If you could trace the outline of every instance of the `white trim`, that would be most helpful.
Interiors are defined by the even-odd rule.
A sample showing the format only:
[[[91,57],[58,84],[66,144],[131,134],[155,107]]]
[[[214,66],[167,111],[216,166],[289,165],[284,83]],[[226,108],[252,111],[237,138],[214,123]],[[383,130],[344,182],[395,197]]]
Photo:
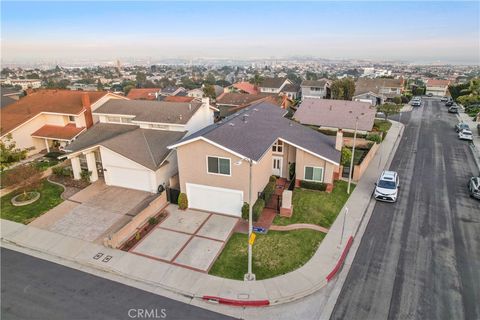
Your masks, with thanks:
[[[130,114],[116,114],[106,113],[102,113],[92,112],[92,115],[101,116],[108,116],[125,117],[131,117],[133,119],[137,116]]]
[[[283,171],[283,156],[274,156],[273,154],[272,159],[272,175],[273,173],[275,160],[279,160],[279,177],[282,177]]]
[[[231,158],[222,157],[213,155],[206,155],[206,164],[207,174],[216,175],[232,177],[232,163]],[[227,174],[219,173],[209,172],[208,163],[208,157],[220,159],[224,159],[229,161],[229,172],[231,173]],[[218,161],[218,167],[220,172],[220,164]]]
[[[154,124],[159,125],[172,126],[185,127],[186,124],[167,123],[160,122],[144,121],[143,121],[133,120],[132,122],[140,124]]]
[[[319,155],[311,151],[297,145],[293,143],[289,142],[289,141],[282,138],[278,138],[278,139],[283,141],[299,149],[324,160],[331,163],[335,165],[339,165],[340,164],[332,160],[325,157]]]
[[[324,174],[325,170],[324,167],[319,167],[307,165],[304,166],[304,171],[303,180],[308,181],[320,183],[324,183]],[[316,180],[306,179],[306,169],[307,167],[315,169],[320,169],[322,170],[321,179],[320,181]],[[313,172],[312,173],[313,175]]]

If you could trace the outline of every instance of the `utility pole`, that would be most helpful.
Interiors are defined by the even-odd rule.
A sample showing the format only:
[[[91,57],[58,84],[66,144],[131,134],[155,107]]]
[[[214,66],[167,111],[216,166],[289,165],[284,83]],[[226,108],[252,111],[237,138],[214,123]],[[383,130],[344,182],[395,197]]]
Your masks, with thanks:
[[[253,208],[252,203],[252,160],[250,159],[248,160],[249,164],[249,215],[248,248],[248,269],[247,274],[244,275],[244,280],[247,281],[255,281],[255,274],[252,273],[252,247],[253,245],[250,240],[253,232],[253,217],[252,212]]]
[[[350,194],[351,180],[352,180],[353,172],[354,157],[355,153],[356,138],[358,125],[358,121],[359,117],[357,115],[355,123],[355,127],[353,143],[351,160],[350,164],[349,177],[348,181],[347,194]]]

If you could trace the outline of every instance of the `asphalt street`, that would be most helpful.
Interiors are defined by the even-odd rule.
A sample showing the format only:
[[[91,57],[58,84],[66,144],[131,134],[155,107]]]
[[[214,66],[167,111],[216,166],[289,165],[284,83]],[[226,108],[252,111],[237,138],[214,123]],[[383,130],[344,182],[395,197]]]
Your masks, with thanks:
[[[401,180],[400,198],[396,204],[377,203],[362,240],[332,315],[331,319],[480,319],[480,202],[467,196],[467,182],[471,176],[479,174],[467,142],[458,140],[454,128],[458,121],[455,115],[447,113],[447,108],[439,100],[426,99],[423,107],[414,109],[409,116],[402,116],[402,122],[406,123],[404,135],[390,168],[398,172]]]
[[[1,253],[1,319],[26,319],[30,320],[37,319],[47,320],[64,319],[80,320],[89,319],[200,319],[234,319],[229,317],[150,293],[53,263],[20,253],[2,248]]]

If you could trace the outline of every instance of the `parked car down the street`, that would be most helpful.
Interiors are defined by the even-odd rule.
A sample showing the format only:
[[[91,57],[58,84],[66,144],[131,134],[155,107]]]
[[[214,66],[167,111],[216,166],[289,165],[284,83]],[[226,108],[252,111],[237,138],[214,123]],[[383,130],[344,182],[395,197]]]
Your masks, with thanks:
[[[458,135],[459,139],[464,140],[466,140],[473,141],[473,137],[472,132],[468,129],[464,129],[458,133]]]
[[[374,194],[374,198],[377,200],[389,202],[397,202],[398,191],[400,187],[399,184],[399,178],[397,172],[393,171],[383,171],[380,177],[376,183]]]
[[[448,97],[446,96],[445,96],[441,98],[441,102],[447,102],[448,101]]]
[[[472,198],[475,198],[480,200],[480,176],[476,177],[471,177],[468,184],[469,193]]]
[[[454,113],[458,114],[458,106],[456,105],[451,105],[453,106],[449,107],[448,112],[450,113]]]
[[[448,100],[445,104],[445,106],[450,107],[451,105],[452,107],[454,103],[453,100]]]
[[[465,129],[470,130],[470,128],[467,124],[463,122],[459,122],[455,127],[456,132],[459,132]]]

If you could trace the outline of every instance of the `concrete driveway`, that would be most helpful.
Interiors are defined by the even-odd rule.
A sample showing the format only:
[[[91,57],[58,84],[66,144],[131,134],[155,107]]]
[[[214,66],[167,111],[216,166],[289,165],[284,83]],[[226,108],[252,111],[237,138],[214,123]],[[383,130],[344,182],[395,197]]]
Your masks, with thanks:
[[[177,205],[169,205],[166,210],[169,214],[169,216],[136,245],[130,251],[130,252],[162,261],[204,272],[208,271],[228,240],[238,220],[238,218],[192,210],[188,209],[184,211],[178,209]]]
[[[89,241],[101,243],[104,237],[110,232],[118,229],[125,224],[142,209],[146,202],[149,202],[152,194],[147,192],[117,187],[108,186],[102,181],[98,181],[77,193],[59,205],[32,222],[31,225],[69,236]]]

